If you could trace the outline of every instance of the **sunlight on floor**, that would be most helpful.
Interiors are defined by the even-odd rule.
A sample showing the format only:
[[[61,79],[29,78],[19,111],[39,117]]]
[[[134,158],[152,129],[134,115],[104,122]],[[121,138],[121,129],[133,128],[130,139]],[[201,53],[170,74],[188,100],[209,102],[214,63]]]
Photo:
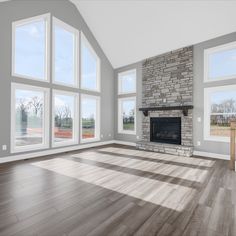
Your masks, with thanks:
[[[61,158],[57,158],[49,160],[43,161],[31,164],[38,167],[39,167],[70,177],[108,189],[114,191],[124,194],[149,202],[178,211],[182,211],[196,194],[196,189],[179,185],[147,178],[125,173],[120,172],[78,162]]]

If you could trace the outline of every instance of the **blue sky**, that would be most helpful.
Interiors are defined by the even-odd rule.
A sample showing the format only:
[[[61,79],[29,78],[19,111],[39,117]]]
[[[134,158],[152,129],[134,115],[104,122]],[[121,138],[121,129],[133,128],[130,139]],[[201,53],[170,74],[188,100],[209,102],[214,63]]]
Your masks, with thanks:
[[[227,91],[217,92],[213,93],[211,97],[211,103],[219,104],[226,100],[233,99],[236,101],[236,91],[232,90],[231,91]]]
[[[121,83],[122,91],[123,93],[128,92],[136,91],[135,90],[135,84],[136,86],[135,81],[136,77],[132,74],[128,74],[123,76],[119,79],[121,79]]]
[[[123,101],[122,106],[123,114],[124,112],[126,116],[129,116],[130,112],[130,111],[134,109],[134,101]]]
[[[215,53],[209,56],[209,74],[210,78],[213,78],[227,76],[236,75],[236,49],[233,49],[225,51]]]
[[[82,118],[89,118],[94,117],[95,119],[96,109],[96,100],[94,99],[84,98],[86,99],[82,99],[82,104],[80,105],[82,105],[81,109],[82,113]]]
[[[56,110],[56,109],[65,108],[63,107],[67,106],[69,107],[72,114],[74,113],[74,96],[70,96],[58,94],[55,95],[55,112]]]

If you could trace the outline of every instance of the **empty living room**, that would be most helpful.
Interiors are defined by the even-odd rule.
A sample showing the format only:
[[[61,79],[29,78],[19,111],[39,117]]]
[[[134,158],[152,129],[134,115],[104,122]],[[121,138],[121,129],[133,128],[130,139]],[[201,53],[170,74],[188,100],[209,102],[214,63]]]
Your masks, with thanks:
[[[0,100],[0,236],[236,236],[236,173],[235,169],[236,143],[236,0],[0,0]]]

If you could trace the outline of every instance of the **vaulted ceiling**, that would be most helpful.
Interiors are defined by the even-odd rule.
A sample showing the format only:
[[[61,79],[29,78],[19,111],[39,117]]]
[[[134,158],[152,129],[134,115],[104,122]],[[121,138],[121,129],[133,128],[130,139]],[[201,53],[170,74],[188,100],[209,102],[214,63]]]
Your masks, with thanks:
[[[145,0],[87,0],[71,0],[77,7],[105,53],[115,69],[141,60],[153,56],[175,49],[185,46],[194,44],[219,36],[236,31],[236,1],[203,1],[181,1],[177,0],[173,1]]]

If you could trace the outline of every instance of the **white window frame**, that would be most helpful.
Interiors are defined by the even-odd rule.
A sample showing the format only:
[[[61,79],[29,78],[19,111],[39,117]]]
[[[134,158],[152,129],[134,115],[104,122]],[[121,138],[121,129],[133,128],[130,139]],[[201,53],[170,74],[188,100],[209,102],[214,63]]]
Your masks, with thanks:
[[[209,56],[214,53],[225,51],[225,50],[236,49],[236,41],[230,43],[218,46],[204,50],[204,82],[215,82],[219,81],[232,79],[236,79],[236,73],[235,75],[225,76],[218,77],[211,79],[209,77]]]
[[[81,48],[80,52],[80,56],[81,60],[80,61],[81,68],[80,81],[80,88],[84,90],[96,92],[100,92],[101,90],[101,61],[97,54],[87,39],[83,33],[82,31],[80,35],[81,35],[80,44],[81,42],[80,48]],[[97,64],[97,70],[96,79],[97,85],[96,89],[92,89],[85,87],[82,86],[82,77],[83,73],[82,62],[82,44],[83,42],[94,56],[96,58]]]
[[[78,93],[70,92],[62,90],[55,90],[55,88],[52,92],[52,147],[60,147],[73,145],[77,145],[79,142],[79,138],[78,132],[79,134],[79,128],[78,124],[79,122],[78,118],[79,110],[78,104],[79,95]],[[73,96],[75,100],[74,101],[74,108],[73,127],[73,139],[59,142],[54,142],[55,136],[54,132],[55,122],[55,96],[58,95],[62,95],[69,96]]]
[[[12,83],[11,86],[11,153],[14,153],[23,152],[49,148],[49,115],[50,103],[49,105],[50,89],[48,88],[28,85],[16,83]],[[15,125],[16,119],[15,121],[16,116],[15,103],[15,92],[17,89],[34,91],[43,92],[44,92],[44,103],[43,124],[43,143],[41,144],[30,145],[18,147],[15,146]]]
[[[86,143],[100,141],[100,137],[101,123],[100,113],[101,114],[100,108],[101,110],[100,100],[100,96],[91,95],[85,94],[81,94],[81,98],[80,99],[81,103],[80,108],[81,108],[80,117],[80,143]],[[96,111],[95,129],[95,137],[93,138],[89,138],[83,139],[83,135],[82,118],[82,103],[83,99],[95,99],[96,101],[97,110]]]
[[[228,142],[230,141],[230,137],[216,136],[211,136],[210,133],[210,124],[211,106],[211,95],[216,92],[221,91],[226,91],[234,89],[236,90],[236,85],[227,85],[225,86],[221,86],[204,88],[204,140],[211,141]],[[218,113],[221,114],[225,114],[223,113]],[[228,112],[227,114],[229,114]]]
[[[118,98],[118,133],[121,134],[127,134],[136,135],[136,98],[135,96],[133,97],[128,97]],[[133,100],[131,101],[135,100],[134,101],[134,131],[130,131],[126,130],[123,129],[123,120],[122,103],[125,101],[129,101]]]
[[[132,70],[128,70],[123,72],[118,73],[118,95],[132,94],[136,93],[137,87],[136,89],[137,83],[137,76],[136,69],[130,69]],[[135,89],[134,91],[126,92],[122,92],[122,77],[130,74],[134,74],[135,76]]]
[[[52,80],[54,84],[66,86],[66,87],[79,88],[79,54],[80,56],[79,47],[79,31],[73,27],[60,20],[55,17],[51,17],[53,18],[52,21]],[[63,82],[59,82],[55,80],[55,29],[55,25],[57,25],[62,28],[71,33],[74,34],[74,78],[74,85],[68,84]]]
[[[50,82],[50,36],[51,32],[50,27],[50,20],[51,16],[50,13],[46,13],[48,14],[45,14],[29,18],[13,22],[12,25],[12,76],[15,77],[26,79],[34,80],[42,82]],[[15,71],[15,31],[17,26],[19,26],[31,23],[38,21],[42,21],[40,20],[44,20],[46,24],[46,28],[45,37],[46,37],[45,41],[46,45],[45,50],[45,66],[44,70],[45,72],[44,79],[41,79],[25,75],[17,74]]]

